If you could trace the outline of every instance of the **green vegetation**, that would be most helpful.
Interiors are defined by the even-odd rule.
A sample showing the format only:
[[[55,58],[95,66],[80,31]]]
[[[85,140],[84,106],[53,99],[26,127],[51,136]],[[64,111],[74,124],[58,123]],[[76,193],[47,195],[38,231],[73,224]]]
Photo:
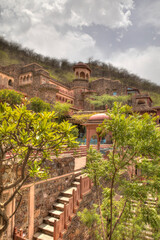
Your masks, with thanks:
[[[97,129],[100,135],[108,134],[112,132],[113,147],[111,151],[107,152],[106,159],[103,159],[100,153],[95,150],[90,149],[87,156],[87,163],[86,172],[93,182],[96,188],[97,202],[91,211],[86,209],[81,213],[79,215],[82,221],[90,230],[90,235],[91,239],[115,240],[128,240],[126,239],[139,240],[144,239],[145,231],[148,231],[146,226],[148,223],[153,233],[153,239],[157,240],[160,239],[160,227],[159,204],[155,205],[155,207],[147,202],[148,197],[155,199],[160,195],[160,141],[160,132],[158,127],[156,124],[156,119],[147,114],[141,116],[137,114],[127,114],[131,112],[131,108],[127,106],[120,107],[118,104],[114,104],[114,107],[108,113],[110,117],[110,120],[105,120],[103,124]],[[103,195],[101,202],[101,191]]]
[[[131,96],[113,96],[106,94],[99,96],[95,96],[93,97],[92,95],[92,99],[88,99],[89,102],[96,107],[102,107],[100,106],[105,107],[106,105],[110,108],[113,107],[114,102],[120,102],[124,104],[126,104],[130,97]]]
[[[11,90],[3,89],[5,90],[0,90],[0,101],[1,103],[5,103],[5,102],[9,104],[12,108],[20,104],[24,101],[24,96],[22,94],[15,92],[17,91]]]
[[[21,188],[26,181],[31,178],[47,178],[48,169],[46,169],[46,161],[51,161],[50,154],[58,155],[65,149],[72,148],[77,145],[73,133],[75,127],[67,122],[57,123],[55,120],[55,112],[49,112],[35,113],[26,109],[26,106],[18,106],[12,109],[8,104],[1,104],[0,119],[0,169],[3,170],[3,174],[0,174],[0,216],[2,220],[0,230],[0,238],[9,225],[9,220],[14,213],[10,216],[7,214],[6,209],[15,197],[19,196],[20,201],[22,200]],[[13,189],[13,193],[6,198],[2,198],[4,191]],[[16,205],[18,208],[20,202]],[[3,180],[5,175],[5,181]]]
[[[86,122],[91,116],[97,113],[98,112],[92,112],[94,113],[86,114],[77,114],[79,113],[72,115],[72,119],[75,120],[76,123],[78,123],[82,124]]]
[[[59,123],[65,120],[66,120],[69,115],[69,111],[71,106],[71,104],[67,103],[56,102],[53,106],[53,110],[55,111],[55,114],[57,118],[57,122],[59,122]]]
[[[41,99],[37,97],[33,97],[35,98],[31,98],[30,101],[29,105],[29,109],[37,113],[39,113],[45,111],[49,111],[51,110],[51,106],[50,104],[45,102]]]
[[[154,92],[149,92],[149,94],[153,102],[153,106],[160,106],[160,94],[158,94]]]
[[[0,50],[0,64],[3,65],[4,65],[19,64],[19,60],[16,58],[12,58],[9,53],[6,52],[2,50]]]

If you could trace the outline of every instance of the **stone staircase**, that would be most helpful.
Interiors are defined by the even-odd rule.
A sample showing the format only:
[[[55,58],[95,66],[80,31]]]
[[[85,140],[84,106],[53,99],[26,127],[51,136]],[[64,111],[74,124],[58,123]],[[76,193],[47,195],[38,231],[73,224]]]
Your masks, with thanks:
[[[152,229],[150,225],[149,224],[145,224],[144,229],[142,232],[143,238],[141,239],[146,240],[154,240]],[[155,208],[156,206],[156,199],[155,199],[150,196],[148,196],[147,201],[144,203],[151,208]],[[132,212],[133,214],[136,213],[137,201],[132,201]],[[127,224],[128,226],[132,225],[132,220],[130,220]]]
[[[80,203],[82,201],[83,195],[87,194],[91,189],[91,182],[89,178],[84,174],[81,175],[77,176],[72,184],[72,186],[64,191],[63,190],[57,199],[57,200],[53,205],[53,209],[48,212],[48,216],[47,216],[43,219],[43,223],[39,226],[38,232],[34,235],[34,240],[58,240],[62,239],[65,232],[67,231],[68,227],[71,223],[72,218],[73,218],[76,213]]]

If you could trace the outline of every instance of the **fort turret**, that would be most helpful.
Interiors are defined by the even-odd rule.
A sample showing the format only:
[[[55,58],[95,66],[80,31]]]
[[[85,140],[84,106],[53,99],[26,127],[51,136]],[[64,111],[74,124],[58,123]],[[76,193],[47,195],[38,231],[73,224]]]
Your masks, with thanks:
[[[89,79],[91,74],[91,70],[88,65],[81,62],[77,63],[79,64],[74,65],[73,69],[75,74],[75,79],[73,81],[73,85],[74,95],[76,96],[76,100],[75,105],[80,109],[84,109],[84,97],[83,93],[85,93],[89,88]]]

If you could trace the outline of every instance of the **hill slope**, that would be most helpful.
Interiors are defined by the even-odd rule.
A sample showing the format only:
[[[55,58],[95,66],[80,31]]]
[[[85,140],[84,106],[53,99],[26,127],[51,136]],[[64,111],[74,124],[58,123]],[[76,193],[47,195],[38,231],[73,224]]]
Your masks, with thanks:
[[[52,58],[40,55],[29,49],[23,48],[19,45],[15,43],[8,42],[1,37],[0,38],[0,65],[21,64],[28,64],[32,62],[36,62],[42,66],[49,71],[51,77],[55,78],[59,81],[67,83],[71,82],[74,78],[73,69],[72,71],[74,63],[70,63],[68,60],[64,59],[59,60],[55,58]],[[143,79],[138,76],[134,74],[130,74],[127,70],[117,68],[109,64],[104,63],[93,59],[89,59],[88,64],[92,70],[92,74],[91,81],[97,78],[102,77],[108,77],[112,79],[118,79],[127,86],[139,88],[140,90],[149,92],[154,101],[154,105],[160,105],[160,86],[145,79]]]

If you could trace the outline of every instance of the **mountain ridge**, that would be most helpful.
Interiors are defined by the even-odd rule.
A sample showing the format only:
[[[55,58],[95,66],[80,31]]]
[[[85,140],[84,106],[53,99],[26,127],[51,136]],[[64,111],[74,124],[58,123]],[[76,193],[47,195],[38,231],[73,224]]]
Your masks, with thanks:
[[[5,66],[13,64],[27,64],[35,62],[43,66],[49,73],[51,77],[57,80],[62,83],[70,83],[74,78],[73,67],[75,63],[71,63],[66,59],[62,59],[52,58],[35,53],[34,51],[27,48],[24,48],[20,45],[16,43],[7,41],[2,37],[0,37],[0,65]],[[120,69],[110,64],[104,63],[98,60],[94,60],[90,58],[87,63],[92,71],[91,77],[90,81],[103,77],[109,78],[113,80],[119,80],[127,86],[137,88],[144,92],[149,92],[152,98],[155,105],[160,104],[160,86],[148,80],[141,78],[135,74],[129,72],[125,69]]]

